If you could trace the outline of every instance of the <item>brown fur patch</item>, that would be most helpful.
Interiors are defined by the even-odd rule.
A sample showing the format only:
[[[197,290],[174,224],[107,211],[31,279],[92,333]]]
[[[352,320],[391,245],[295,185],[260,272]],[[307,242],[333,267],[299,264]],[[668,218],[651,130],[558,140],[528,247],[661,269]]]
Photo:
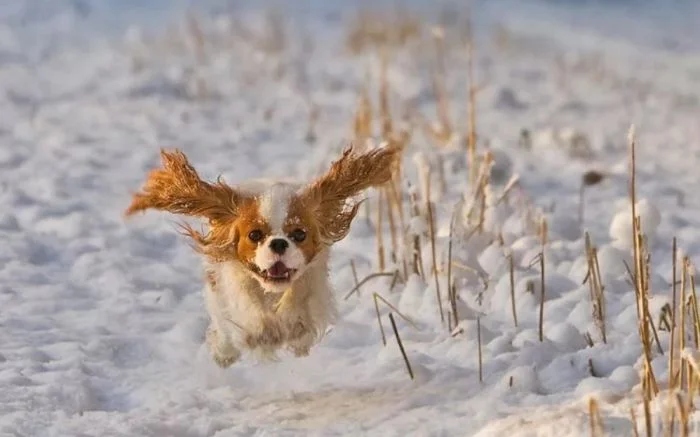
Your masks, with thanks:
[[[209,227],[207,231],[198,231],[188,224],[181,224],[182,233],[192,239],[196,250],[215,261],[227,260],[236,256],[235,246],[238,236],[235,231],[234,224],[238,216],[240,208],[250,203],[252,199],[245,197],[219,179],[214,183],[203,181],[183,153],[179,150],[171,151],[161,150],[162,167],[152,170],[149,174],[141,192],[134,194],[132,202],[125,212],[126,217],[150,209],[160,210],[178,214],[207,218]]]
[[[322,248],[322,239],[319,229],[319,225],[313,212],[306,205],[303,198],[294,197],[290,203],[288,216],[283,226],[283,230],[288,236],[297,229],[303,229],[306,233],[306,237],[304,241],[300,242],[292,241],[302,252],[307,262],[310,262]]]
[[[382,185],[390,180],[394,170],[398,164],[401,154],[401,148],[389,146],[369,151],[359,155],[352,154],[352,148],[347,149],[339,160],[335,161],[327,172],[306,188],[302,195],[303,203],[313,210],[323,240],[329,243],[337,242],[345,237],[349,231],[350,225],[358,210],[359,203],[353,200],[358,194],[368,188]]]
[[[164,210],[172,213],[203,217],[213,222],[228,221],[236,215],[236,209],[241,197],[237,192],[220,180],[214,183],[210,183],[203,181],[182,152],[178,150],[171,152],[161,149],[162,168],[152,170],[149,174],[141,192],[134,194],[132,201],[125,213],[126,217],[148,209]]]
[[[188,224],[181,224],[181,228],[182,234],[192,239],[194,243],[194,249],[198,252],[206,256],[211,260],[215,262],[219,262],[235,258],[236,254],[236,245],[238,236],[235,232],[232,222],[217,222],[210,224],[208,231],[198,231]]]
[[[240,235],[237,246],[237,255],[238,259],[248,265],[253,264],[256,251],[260,243],[266,239],[270,232],[270,226],[261,218],[258,202],[253,199],[245,203],[240,210],[239,215],[234,224],[237,234]],[[258,242],[251,241],[248,236],[252,230],[260,230],[262,233],[262,239]]]

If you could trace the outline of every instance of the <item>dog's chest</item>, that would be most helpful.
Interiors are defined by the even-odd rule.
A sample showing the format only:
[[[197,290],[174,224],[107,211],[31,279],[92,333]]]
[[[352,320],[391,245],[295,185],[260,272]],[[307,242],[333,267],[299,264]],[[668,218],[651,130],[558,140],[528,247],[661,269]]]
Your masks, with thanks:
[[[261,300],[263,308],[267,312],[274,313],[278,307],[285,293],[291,292],[291,290],[288,290],[284,293],[269,293],[262,292]]]

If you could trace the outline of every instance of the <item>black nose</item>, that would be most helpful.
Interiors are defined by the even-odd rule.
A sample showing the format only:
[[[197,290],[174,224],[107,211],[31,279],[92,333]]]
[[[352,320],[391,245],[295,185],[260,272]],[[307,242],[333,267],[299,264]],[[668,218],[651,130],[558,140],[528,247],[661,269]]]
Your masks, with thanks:
[[[288,247],[289,245],[288,241],[284,239],[280,239],[278,238],[272,240],[269,245],[272,251],[277,254],[283,254]]]

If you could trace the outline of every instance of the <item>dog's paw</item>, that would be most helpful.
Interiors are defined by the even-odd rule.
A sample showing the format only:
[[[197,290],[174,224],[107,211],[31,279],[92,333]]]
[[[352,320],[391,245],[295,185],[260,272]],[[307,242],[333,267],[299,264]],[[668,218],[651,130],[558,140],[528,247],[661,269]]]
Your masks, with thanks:
[[[207,330],[206,335],[206,342],[213,360],[220,368],[227,368],[237,361],[241,356],[241,352],[230,343],[220,336],[216,329],[210,326]]]
[[[303,320],[300,319],[293,323],[288,328],[288,340],[291,341],[297,340],[303,337],[309,333],[309,329],[307,325]]]
[[[237,361],[238,361],[241,356],[241,353],[237,349],[233,349],[234,353],[227,355],[223,355],[216,352],[212,352],[212,358],[215,363],[222,368],[228,368]]]
[[[296,357],[301,357],[308,356],[311,348],[316,343],[316,336],[314,332],[310,330],[306,324],[300,322],[292,326],[293,329],[288,333],[290,337],[287,344],[287,349],[291,351]]]
[[[295,357],[304,357],[309,355],[311,347],[314,345],[316,339],[308,330],[305,334],[294,340],[290,341],[287,345],[287,349],[293,353]]]
[[[309,345],[301,344],[297,344],[299,345],[290,345],[289,348],[296,358],[297,357],[305,357],[309,355],[311,346]]]

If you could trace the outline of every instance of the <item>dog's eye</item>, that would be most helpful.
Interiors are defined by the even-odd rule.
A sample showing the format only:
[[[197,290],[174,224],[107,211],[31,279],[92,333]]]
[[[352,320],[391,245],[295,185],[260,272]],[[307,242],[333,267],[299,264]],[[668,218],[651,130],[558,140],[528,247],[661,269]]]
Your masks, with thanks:
[[[306,233],[304,230],[300,229],[296,229],[290,233],[289,237],[296,242],[300,242],[304,241],[306,237]]]
[[[255,230],[251,231],[248,235],[248,237],[252,242],[256,242],[256,243],[261,241],[263,237],[263,232],[260,230]]]

